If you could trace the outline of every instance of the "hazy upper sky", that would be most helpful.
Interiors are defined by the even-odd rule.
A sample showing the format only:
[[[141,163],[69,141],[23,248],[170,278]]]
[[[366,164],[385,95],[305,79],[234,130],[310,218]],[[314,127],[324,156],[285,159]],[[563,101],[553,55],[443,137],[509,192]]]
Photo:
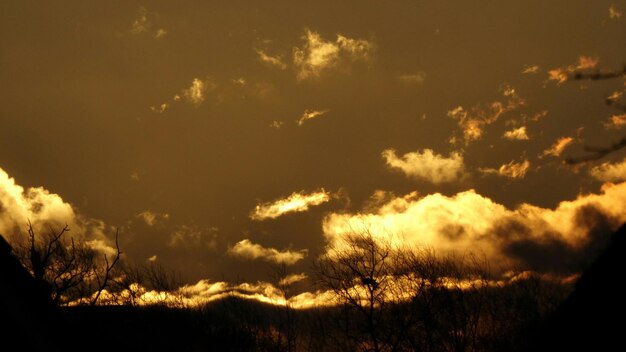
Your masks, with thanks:
[[[265,280],[270,262],[291,264],[293,273],[310,273],[311,260],[338,244],[339,235],[359,222],[393,233],[411,244],[426,244],[442,250],[477,250],[539,269],[554,270],[589,243],[597,229],[611,229],[626,219],[626,163],[624,151],[578,169],[563,165],[563,157],[584,155],[583,145],[607,145],[625,135],[626,115],[603,102],[610,96],[617,102],[624,91],[623,78],[603,81],[564,81],[568,72],[620,69],[626,61],[626,2],[621,0],[427,1],[54,1],[3,0],[0,11],[0,232],[13,232],[25,226],[26,220],[70,222],[75,232],[102,232],[110,239],[117,226],[127,258],[139,262],[155,261],[182,272],[186,280]]]

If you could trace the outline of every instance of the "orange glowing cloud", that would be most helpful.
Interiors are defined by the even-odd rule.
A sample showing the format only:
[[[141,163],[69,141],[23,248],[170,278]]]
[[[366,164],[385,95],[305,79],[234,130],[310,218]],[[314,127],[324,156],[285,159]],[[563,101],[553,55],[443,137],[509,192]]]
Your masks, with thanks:
[[[259,220],[274,219],[283,215],[296,212],[303,212],[308,210],[312,206],[316,206],[331,200],[331,194],[322,188],[317,191],[308,194],[295,192],[285,198],[277,200],[273,202],[264,203],[257,205],[250,215],[250,218],[254,220]]]
[[[574,142],[574,139],[571,137],[561,137],[556,140],[548,149],[544,150],[542,154],[539,156],[543,157],[546,156],[550,156],[559,157],[566,148]]]
[[[565,82],[569,79],[570,75],[578,71],[584,70],[591,69],[595,68],[599,62],[599,57],[584,56],[580,56],[577,63],[570,65],[553,69],[548,72],[548,80],[554,81],[558,84],[561,84]]]
[[[515,209],[510,209],[471,190],[448,196],[437,193],[418,198],[415,192],[402,197],[397,197],[368,211],[353,213],[331,213],[323,220],[323,228],[327,243],[326,254],[330,255],[346,248],[346,235],[365,229],[376,239],[397,247],[416,246],[429,246],[439,253],[457,252],[462,253],[469,251],[483,254],[492,262],[506,260],[524,265],[541,267],[547,265],[546,255],[556,255],[550,262],[549,270],[558,270],[558,266],[579,254],[594,239],[590,234],[599,229],[614,230],[626,220],[626,183],[602,185],[600,194],[579,195],[575,200],[562,202],[554,209],[543,208],[529,204],[522,204]]]
[[[501,165],[498,169],[488,168],[484,168],[478,169],[482,172],[488,174],[494,174],[499,175],[505,177],[519,179],[524,178],[530,167],[530,163],[527,159],[523,159],[525,160],[519,162],[511,161],[509,163]]]
[[[387,149],[382,152],[382,156],[389,168],[400,170],[408,177],[424,180],[437,184],[454,182],[462,179],[465,176],[463,156],[459,153],[453,152],[447,158],[442,155],[436,154],[430,149],[424,149],[423,151],[409,152],[400,157],[396,156],[396,151],[392,149]]]
[[[292,265],[304,258],[308,252],[307,250],[294,251],[288,250],[279,251],[279,250],[272,248],[267,248],[254,243],[247,239],[245,239],[240,241],[230,248],[228,252],[230,255],[241,258],[251,260],[259,259],[280,264]]]

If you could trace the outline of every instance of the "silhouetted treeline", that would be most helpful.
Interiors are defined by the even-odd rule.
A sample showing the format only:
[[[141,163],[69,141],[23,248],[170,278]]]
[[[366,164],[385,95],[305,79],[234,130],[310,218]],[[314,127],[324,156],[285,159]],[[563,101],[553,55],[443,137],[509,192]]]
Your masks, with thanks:
[[[129,301],[122,305],[102,305],[54,306],[51,299],[39,290],[33,277],[10,252],[11,248],[6,242],[0,243],[1,316],[3,321],[2,341],[19,341],[25,350],[56,351],[134,351],[145,350],[168,351],[506,351],[559,350],[577,347],[612,346],[619,337],[619,326],[612,324],[622,316],[624,305],[619,288],[619,272],[625,263],[626,225],[615,234],[609,247],[576,284],[574,293],[566,298],[573,285],[553,277],[526,272],[504,281],[494,280],[484,262],[450,257],[439,257],[428,251],[398,251],[389,245],[375,241],[365,232],[348,239],[345,249],[319,260],[316,266],[318,288],[334,291],[337,298],[336,306],[305,309],[267,304],[231,296],[200,306],[177,308],[165,305],[140,306]],[[167,289],[176,279],[159,268],[132,269],[145,280],[144,284]]]

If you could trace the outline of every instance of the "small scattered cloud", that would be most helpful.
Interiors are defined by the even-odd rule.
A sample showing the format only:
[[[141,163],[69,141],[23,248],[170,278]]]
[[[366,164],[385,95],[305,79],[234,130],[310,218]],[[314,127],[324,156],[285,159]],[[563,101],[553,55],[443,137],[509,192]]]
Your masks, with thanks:
[[[269,126],[270,127],[274,129],[280,129],[284,124],[284,122],[283,121],[275,120],[271,122]]]
[[[150,110],[156,113],[163,113],[169,108],[169,104],[167,103],[163,103],[158,106],[152,106],[151,105]]]
[[[153,255],[151,256],[146,260],[149,262],[156,262],[158,258],[157,255]]]
[[[382,155],[388,167],[392,169],[397,169],[401,171],[408,177],[424,180],[437,184],[455,182],[461,180],[465,174],[464,162],[463,157],[460,153],[456,152],[451,153],[448,157],[435,153],[430,149],[419,150],[407,153],[400,157],[396,156],[396,151],[392,149],[382,151]]]
[[[624,114],[612,115],[609,119],[609,120],[603,123],[604,127],[607,129],[620,129],[626,126],[626,113]]]
[[[605,182],[617,182],[626,181],[626,158],[620,162],[614,163],[606,162],[596,166],[590,169],[591,176],[600,181]]]
[[[529,140],[528,134],[527,133],[526,126],[520,126],[522,127],[511,129],[513,130],[506,131],[503,135],[503,137],[509,140]]]
[[[537,65],[526,65],[523,67],[522,74],[535,74],[539,72],[540,67]]]
[[[260,62],[261,62],[268,66],[275,67],[279,69],[283,70],[287,68],[287,64],[284,62],[282,57],[278,55],[272,56],[266,53],[265,51],[261,50],[256,50]]]
[[[288,286],[294,284],[294,283],[302,281],[308,278],[308,277],[305,273],[301,273],[299,274],[292,274],[288,275],[280,280],[279,283],[280,286]]]
[[[254,243],[247,239],[240,241],[230,248],[228,252],[230,255],[241,258],[251,260],[259,259],[279,264],[292,265],[305,258],[308,252],[306,249],[297,251],[287,250],[280,251],[274,248],[267,248]]]
[[[599,57],[585,56],[579,56],[577,63],[570,65],[557,68],[548,71],[548,81],[554,81],[560,85],[568,80],[571,74],[582,70],[586,70],[595,68],[599,62]]]
[[[309,110],[307,109],[297,121],[298,126],[302,126],[306,121],[319,117],[329,112],[329,110]]]
[[[153,24],[154,18],[159,17],[154,13],[150,12],[143,6],[139,8],[137,15],[133,21],[131,26],[130,33],[134,35],[149,34],[154,36],[154,38],[159,39],[163,38],[168,32],[163,28],[159,28],[153,31],[154,23]]]
[[[164,37],[166,36],[168,32],[164,29],[163,28],[159,28],[156,32],[155,34],[155,38],[159,39]]]
[[[314,192],[307,194],[303,192],[293,192],[290,196],[270,202],[258,204],[250,214],[250,218],[254,220],[259,220],[274,219],[283,215],[291,213],[307,211],[311,206],[316,206],[331,200],[331,194],[322,188]]]
[[[540,157],[550,156],[559,157],[566,148],[571,145],[574,141],[574,137],[561,137],[556,140],[548,149],[544,150]]]
[[[374,45],[369,41],[362,39],[354,39],[338,34],[334,41],[324,40],[319,33],[313,31],[307,30],[303,37],[304,43],[301,47],[293,47],[293,62],[297,72],[297,79],[302,80],[319,77],[322,72],[330,68],[336,67],[343,64],[347,64],[358,61],[367,61],[371,56],[374,50]]]
[[[526,159],[516,163],[515,159],[506,164],[501,165],[498,169],[488,168],[480,168],[479,171],[486,174],[493,174],[509,178],[520,179],[524,178],[530,167],[530,162]]]
[[[422,71],[416,71],[418,72],[407,74],[399,75],[397,78],[401,83],[409,85],[418,85],[424,83],[424,82],[426,78],[426,73]]]
[[[608,10],[610,20],[611,19],[620,19],[622,16],[622,12],[613,4],[611,4]]]
[[[504,101],[495,101],[487,105],[483,105],[479,104],[469,109],[459,106],[448,111],[447,115],[451,118],[457,121],[457,123],[462,132],[463,138],[465,145],[481,139],[484,133],[485,127],[492,124],[497,121],[500,116],[505,113],[516,109],[526,104],[525,100],[519,96],[514,88],[508,85],[504,85],[501,89],[502,94],[505,99]],[[449,142],[455,145],[458,139],[455,134],[450,138]]]
[[[151,211],[148,211],[150,210],[139,213],[136,217],[142,220],[145,224],[149,226],[153,226],[161,224],[166,221],[170,219],[170,215],[166,213],[159,213]]]
[[[170,100],[157,106],[151,106],[150,110],[156,113],[162,114],[171,108],[175,104],[185,101],[196,106],[200,106],[205,101],[207,92],[214,91],[218,86],[208,78],[204,79],[198,78],[193,78],[190,86],[181,90],[180,93],[175,94]],[[239,78],[236,83],[241,85],[242,79],[245,85],[245,79]]]

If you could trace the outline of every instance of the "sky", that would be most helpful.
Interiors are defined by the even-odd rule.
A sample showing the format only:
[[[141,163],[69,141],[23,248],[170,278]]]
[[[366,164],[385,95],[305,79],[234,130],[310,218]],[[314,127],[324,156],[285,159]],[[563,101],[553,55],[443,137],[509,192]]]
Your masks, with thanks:
[[[23,234],[29,219],[36,226],[69,224],[72,236],[83,237],[104,251],[109,250],[117,227],[125,260],[138,263],[155,262],[180,273],[188,285],[266,282],[274,264],[285,263],[297,282],[311,278],[313,260],[342,246],[342,234],[366,227],[381,238],[445,252],[481,252],[493,261],[509,261],[523,268],[547,272],[570,272],[579,266],[580,258],[626,220],[626,154],[620,150],[598,161],[572,166],[564,165],[564,158],[585,156],[584,146],[605,146],[624,137],[626,122],[624,112],[604,103],[606,99],[623,105],[624,78],[596,81],[567,79],[575,72],[619,71],[626,62],[626,1],[492,1],[192,1],[5,1],[0,4],[0,232],[8,237]]]

